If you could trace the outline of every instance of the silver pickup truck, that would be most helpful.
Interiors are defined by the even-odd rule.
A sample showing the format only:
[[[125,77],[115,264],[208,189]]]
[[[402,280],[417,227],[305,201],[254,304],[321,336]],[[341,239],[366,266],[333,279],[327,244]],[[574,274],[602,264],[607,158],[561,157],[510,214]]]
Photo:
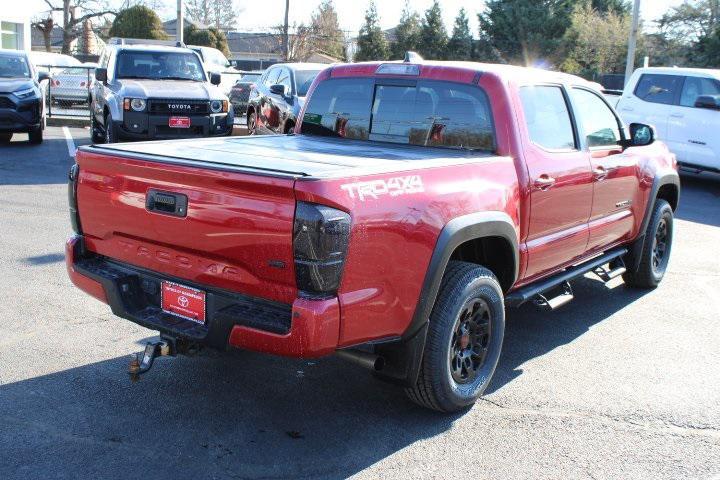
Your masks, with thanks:
[[[96,143],[112,143],[125,140],[146,140],[231,135],[233,126],[234,112],[228,98],[218,87],[220,74],[206,72],[197,53],[187,48],[152,45],[108,45],[101,56],[96,73],[96,81],[91,91],[92,127],[92,140]]]

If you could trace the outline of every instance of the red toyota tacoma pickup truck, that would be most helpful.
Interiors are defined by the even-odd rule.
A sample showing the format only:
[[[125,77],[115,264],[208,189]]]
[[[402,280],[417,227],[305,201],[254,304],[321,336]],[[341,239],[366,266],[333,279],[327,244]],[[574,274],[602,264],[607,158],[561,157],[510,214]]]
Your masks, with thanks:
[[[680,187],[674,154],[654,138],[654,128],[639,123],[626,127],[599,93],[575,76],[516,67],[469,63],[407,62],[335,65],[323,71],[316,80],[292,135],[82,146],[70,174],[69,199],[74,236],[66,244],[67,271],[75,285],[110,306],[114,314],[160,332],[162,341],[147,346],[142,363],[131,366],[134,376],[147,370],[156,356],[207,346],[223,349],[233,347],[305,359],[336,354],[372,368],[378,377],[403,385],[412,400],[433,410],[455,411],[471,405],[488,386],[499,359],[504,333],[505,309],[530,301],[551,310],[573,298],[569,281],[591,271],[606,281],[621,274],[630,287],[657,287],[667,268]]]

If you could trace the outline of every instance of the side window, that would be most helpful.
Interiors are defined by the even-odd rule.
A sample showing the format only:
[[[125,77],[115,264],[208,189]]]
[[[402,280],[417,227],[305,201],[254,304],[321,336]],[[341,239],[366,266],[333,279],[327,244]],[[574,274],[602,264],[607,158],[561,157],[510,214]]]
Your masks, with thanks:
[[[263,82],[263,85],[267,87],[276,83],[279,73],[280,69],[278,68],[274,68],[267,72],[266,76]]]
[[[285,90],[288,95],[292,93],[290,74],[289,70],[286,68],[281,68],[277,81],[274,83],[280,84],[285,86]]]
[[[640,78],[634,92],[635,96],[647,102],[665,104],[671,105],[675,103],[675,99],[682,85],[683,77],[675,75],[649,74],[643,74]]]
[[[530,138],[532,142],[546,149],[553,150],[573,150],[577,148],[568,107],[560,87],[554,86],[530,86],[521,88],[519,92]]]
[[[701,77],[685,77],[685,79],[680,98],[680,105],[688,107],[694,107],[697,97],[704,95],[708,95],[715,96],[720,95],[720,82],[714,79]]]
[[[597,95],[587,90],[574,88],[571,91],[573,103],[578,117],[578,125],[579,129],[586,137],[589,147],[611,147],[617,145],[621,139],[618,121],[615,115],[603,100]]]

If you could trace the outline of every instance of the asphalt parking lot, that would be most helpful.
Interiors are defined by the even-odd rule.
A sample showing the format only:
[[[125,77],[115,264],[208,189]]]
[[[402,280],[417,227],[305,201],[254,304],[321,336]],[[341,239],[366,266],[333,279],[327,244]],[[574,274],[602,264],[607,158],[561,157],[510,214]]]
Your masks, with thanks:
[[[619,278],[606,285],[590,276],[575,282],[576,301],[549,315],[529,306],[509,312],[504,351],[489,393],[468,413],[448,416],[431,413],[409,403],[401,391],[372,379],[365,371],[335,358],[312,362],[288,360],[245,352],[220,353],[204,352],[196,357],[163,358],[139,383],[131,384],[126,373],[128,357],[155,333],[113,316],[107,307],[71,286],[63,262],[63,244],[70,232],[65,181],[74,145],[89,143],[87,129],[48,127],[44,144],[30,147],[19,134],[10,145],[0,146],[0,361],[0,478],[179,478],[454,478],[675,478],[720,479],[720,254],[720,177],[684,175],[670,271],[659,289],[648,292],[627,289]]]

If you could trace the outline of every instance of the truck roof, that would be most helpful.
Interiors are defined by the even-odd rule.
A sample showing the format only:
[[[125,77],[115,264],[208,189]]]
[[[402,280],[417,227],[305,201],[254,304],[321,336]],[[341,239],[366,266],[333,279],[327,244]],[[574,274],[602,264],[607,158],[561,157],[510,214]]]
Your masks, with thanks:
[[[263,136],[177,140],[170,142],[142,142],[98,145],[90,147],[79,147],[81,151],[167,163],[215,169],[245,171],[249,173],[297,177],[336,178],[406,170],[477,162],[479,158],[496,157],[495,153],[490,152],[374,142],[314,136],[295,135],[291,136]]]
[[[458,70],[475,74],[491,73],[503,79],[520,83],[524,83],[529,81],[537,82],[586,84],[592,83],[580,77],[575,75],[532,67],[525,67],[503,64],[497,64],[461,61],[424,61],[417,63],[406,63],[410,65],[418,65],[420,69],[419,77],[432,76],[436,71],[451,70]],[[332,76],[373,75],[379,66],[386,64],[402,64],[406,62],[362,62],[350,64],[339,64],[332,66]]]
[[[636,72],[640,74],[645,73],[654,73],[672,75],[694,74],[702,76],[708,76],[720,79],[720,69],[687,68],[683,67],[644,67],[636,69]]]

